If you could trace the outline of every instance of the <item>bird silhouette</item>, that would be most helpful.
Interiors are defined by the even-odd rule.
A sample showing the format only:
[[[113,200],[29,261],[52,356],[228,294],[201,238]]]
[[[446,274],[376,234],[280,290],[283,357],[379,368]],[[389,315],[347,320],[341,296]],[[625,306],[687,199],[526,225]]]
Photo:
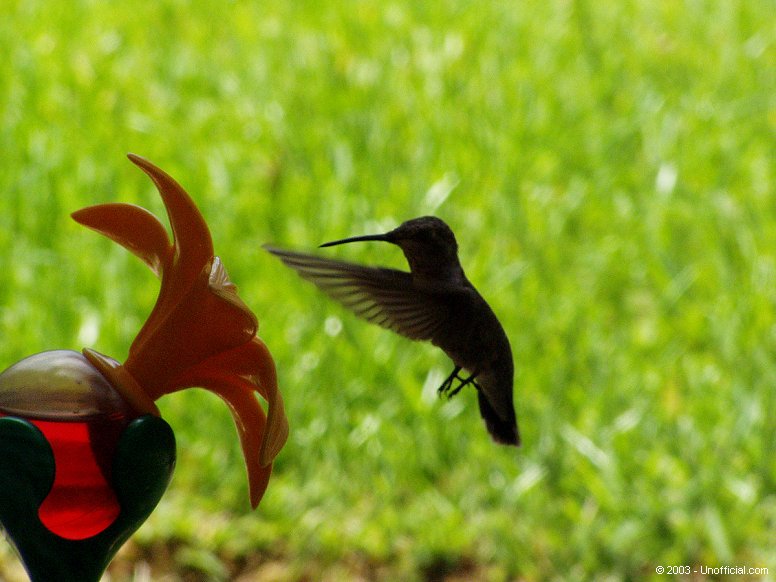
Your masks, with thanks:
[[[476,388],[481,415],[492,438],[498,443],[519,446],[520,440],[513,404],[513,361],[509,341],[499,321],[488,304],[466,277],[458,259],[458,245],[452,230],[439,218],[428,216],[406,221],[392,231],[382,234],[351,237],[319,245],[325,247],[360,241],[382,241],[394,244],[401,248],[410,266],[410,272],[386,268],[365,266],[264,245],[266,249],[307,280],[361,317],[413,340],[427,340],[444,351],[453,361],[454,369],[437,391],[441,395],[454,396],[465,386],[472,385]],[[470,372],[465,378],[460,375],[461,369]]]

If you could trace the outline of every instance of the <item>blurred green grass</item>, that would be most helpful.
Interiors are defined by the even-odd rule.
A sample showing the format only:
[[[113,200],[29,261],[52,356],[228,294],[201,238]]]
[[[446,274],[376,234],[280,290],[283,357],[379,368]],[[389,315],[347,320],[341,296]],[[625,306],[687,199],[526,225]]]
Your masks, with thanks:
[[[171,490],[112,571],[121,580],[132,562],[151,561],[158,580],[223,580],[251,571],[248,579],[505,580],[656,579],[656,565],[744,565],[775,570],[773,538],[776,527],[776,326],[775,73],[773,4],[766,0],[719,2],[370,2],[167,2],[137,5],[78,1],[11,1],[0,20],[0,239],[0,363],[4,366],[39,350],[90,346],[121,359],[154,302],[159,283],[135,258],[68,219],[71,210],[104,201],[131,201],[164,213],[150,182],[123,158],[129,150],[149,158],[177,178],[193,195],[210,224],[218,253],[261,323],[260,334],[275,356],[292,430],[260,509],[249,514],[244,472],[229,414],[219,401],[197,390],[159,402],[179,441],[179,462]],[[361,323],[306,285],[259,248],[264,241],[305,250],[332,238],[379,231],[426,212],[444,217],[458,234],[464,267],[505,324],[516,358],[516,405],[525,444],[518,452],[491,444],[479,418],[473,392],[440,403],[433,391],[450,366],[442,353]],[[365,244],[336,254],[363,262],[403,265],[397,249]],[[0,574],[12,580],[17,565],[5,549]]]

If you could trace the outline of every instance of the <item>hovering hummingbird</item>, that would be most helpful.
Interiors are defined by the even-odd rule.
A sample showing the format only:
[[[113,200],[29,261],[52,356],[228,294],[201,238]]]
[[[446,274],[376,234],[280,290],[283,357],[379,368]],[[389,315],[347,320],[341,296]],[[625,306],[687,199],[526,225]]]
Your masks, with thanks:
[[[453,359],[454,369],[437,391],[451,398],[467,385],[473,385],[477,390],[480,412],[493,439],[502,444],[519,446],[520,442],[513,404],[513,363],[509,341],[500,323],[490,307],[465,276],[457,255],[458,245],[452,230],[439,218],[427,216],[406,221],[395,229],[384,234],[351,237],[319,245],[325,247],[360,241],[381,241],[393,243],[401,248],[410,266],[410,273],[387,268],[365,266],[277,248],[267,245],[263,246],[303,277],[363,318],[414,340],[429,340]],[[462,369],[471,374],[464,378],[460,374]]]

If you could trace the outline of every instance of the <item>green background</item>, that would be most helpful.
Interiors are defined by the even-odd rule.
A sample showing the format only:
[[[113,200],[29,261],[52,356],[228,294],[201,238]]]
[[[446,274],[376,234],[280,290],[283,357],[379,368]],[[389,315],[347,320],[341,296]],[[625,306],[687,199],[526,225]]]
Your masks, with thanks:
[[[4,3],[0,29],[0,368],[41,350],[89,346],[122,360],[154,302],[159,284],[137,258],[68,219],[74,209],[106,201],[136,202],[163,216],[164,210],[149,180],[123,157],[128,151],[143,155],[170,173],[192,194],[210,224],[217,252],[260,322],[260,334],[274,355],[292,429],[258,510],[250,513],[244,469],[228,410],[218,399],[196,389],[158,402],[178,438],[179,458],[174,481],[158,509],[111,566],[111,580],[202,580],[667,580],[654,572],[658,565],[767,567],[775,580],[776,482],[776,200],[774,196],[776,14],[772,0],[590,2],[583,0],[376,2],[109,2],[24,0]],[[459,238],[461,263],[508,330],[515,358],[515,399],[524,445],[520,450],[493,445],[480,419],[473,390],[441,402],[434,391],[451,367],[443,353],[359,321],[260,249],[265,242],[306,250],[333,239],[388,230],[408,218],[433,213],[448,221]],[[377,242],[328,250],[327,256],[405,268],[400,250]],[[0,550],[0,578],[23,581],[16,558],[5,543]]]

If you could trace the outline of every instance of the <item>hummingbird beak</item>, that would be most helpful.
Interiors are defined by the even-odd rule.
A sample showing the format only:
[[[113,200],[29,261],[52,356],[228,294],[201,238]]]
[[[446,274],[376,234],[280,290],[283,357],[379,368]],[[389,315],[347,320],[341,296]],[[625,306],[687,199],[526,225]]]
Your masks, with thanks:
[[[368,241],[376,241],[393,242],[389,232],[388,234],[370,235],[356,236],[325,243],[320,245],[319,248],[334,246],[346,243]]]

